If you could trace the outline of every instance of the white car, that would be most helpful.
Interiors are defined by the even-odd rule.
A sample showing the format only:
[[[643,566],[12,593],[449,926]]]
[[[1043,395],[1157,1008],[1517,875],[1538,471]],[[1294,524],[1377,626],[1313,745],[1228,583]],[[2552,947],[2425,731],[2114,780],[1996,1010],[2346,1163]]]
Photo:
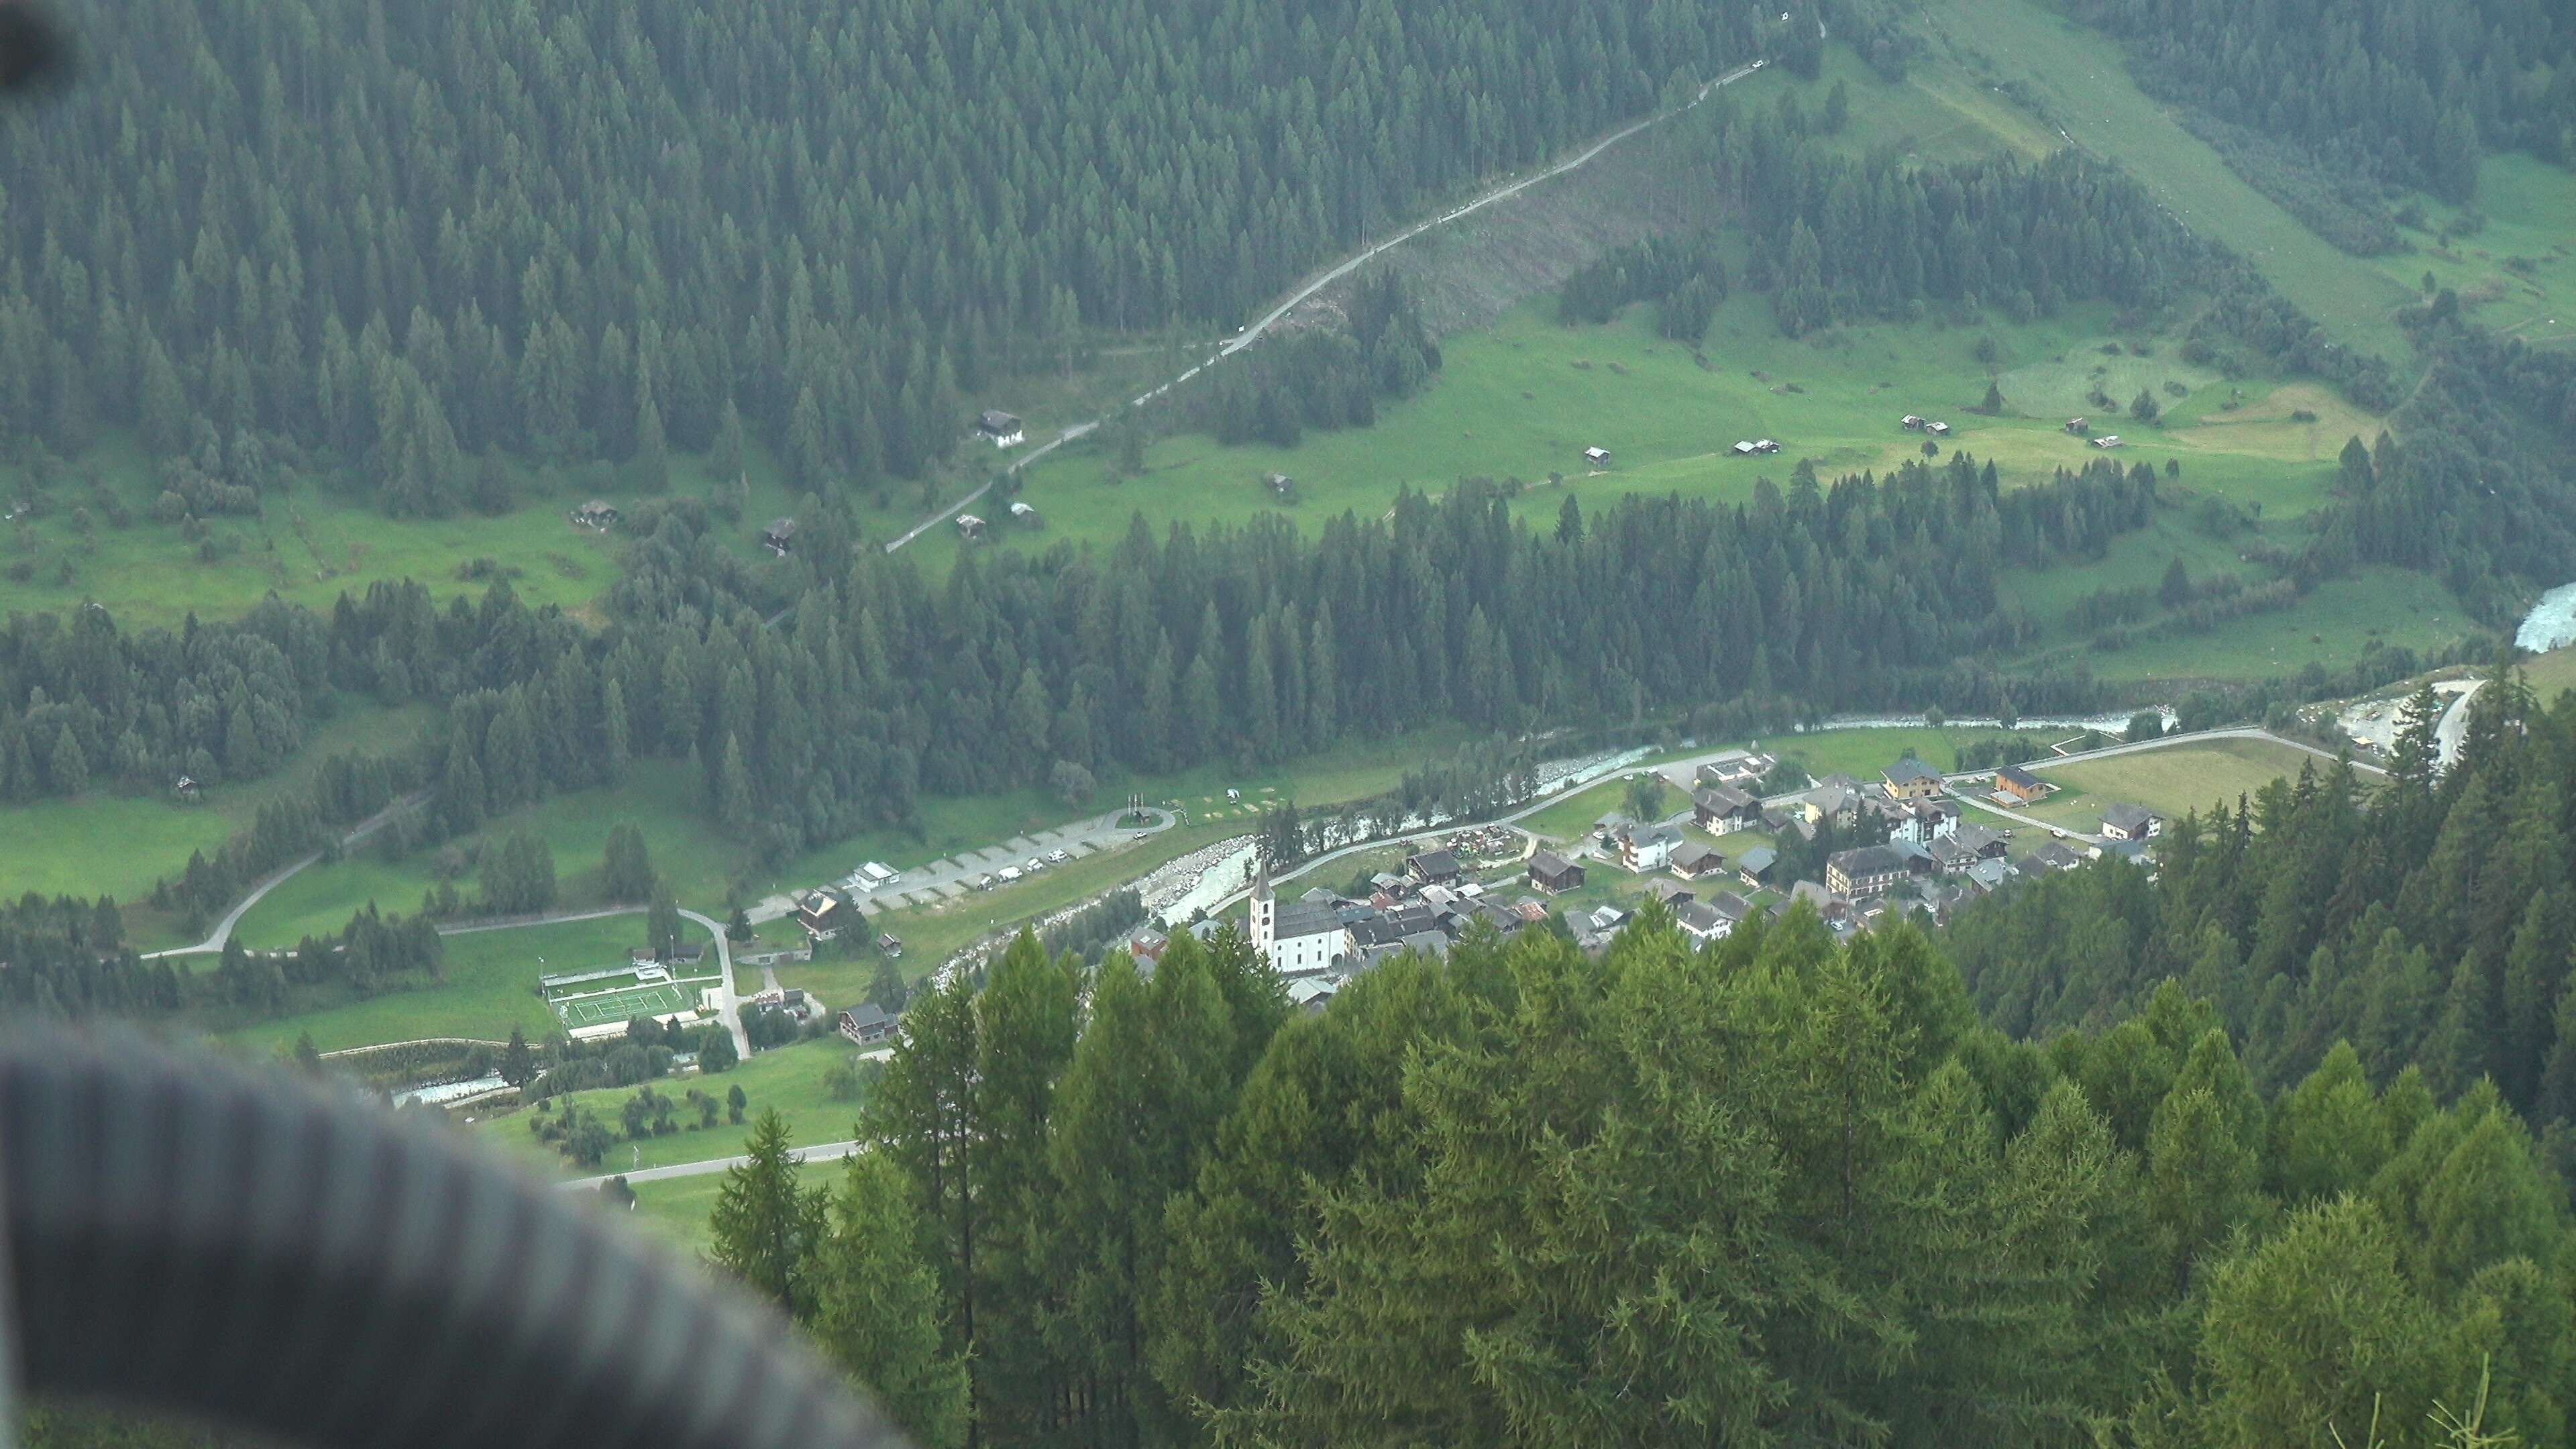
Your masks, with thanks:
[[[1050,852],[1046,858],[1049,863],[1058,864],[1064,863],[1070,859],[1069,852],[1059,848]]]
[[[1006,867],[999,872],[999,878],[1001,882],[1007,884],[1016,882],[1023,878],[1023,873],[1018,867]]]
[[[1045,863],[1041,858],[1032,857],[1025,863],[1024,870],[1028,873],[1033,874],[1042,871],[1045,867]]]

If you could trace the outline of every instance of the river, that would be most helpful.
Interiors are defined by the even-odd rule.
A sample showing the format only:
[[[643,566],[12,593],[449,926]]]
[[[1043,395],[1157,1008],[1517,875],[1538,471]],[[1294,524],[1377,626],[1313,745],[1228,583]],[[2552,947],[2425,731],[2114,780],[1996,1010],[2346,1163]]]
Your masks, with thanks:
[[[2576,642],[2576,582],[2547,591],[2520,623],[2515,639],[2517,647],[2533,653],[2544,653]]]

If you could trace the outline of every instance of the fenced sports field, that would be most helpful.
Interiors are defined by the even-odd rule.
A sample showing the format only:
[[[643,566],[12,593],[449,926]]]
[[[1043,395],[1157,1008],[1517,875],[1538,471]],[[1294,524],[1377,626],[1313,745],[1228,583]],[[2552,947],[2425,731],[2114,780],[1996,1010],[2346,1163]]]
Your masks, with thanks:
[[[567,1026],[577,1028],[630,1020],[639,1016],[662,1016],[687,1009],[695,1003],[696,993],[673,981],[557,999],[551,1004]]]

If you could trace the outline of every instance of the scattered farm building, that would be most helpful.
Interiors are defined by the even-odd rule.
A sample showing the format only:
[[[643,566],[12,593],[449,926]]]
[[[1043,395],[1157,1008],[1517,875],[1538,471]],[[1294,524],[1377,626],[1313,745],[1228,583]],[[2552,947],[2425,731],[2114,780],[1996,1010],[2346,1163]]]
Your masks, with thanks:
[[[1293,478],[1283,473],[1271,472],[1263,479],[1264,485],[1275,498],[1286,500],[1293,496],[1295,487]]]
[[[1924,430],[1935,436],[1948,436],[1951,431],[1950,425],[1942,421],[1932,421],[1925,424]]]
[[[2080,436],[2087,436],[2091,433],[2089,420],[2083,417],[2076,417],[2068,420],[2065,425],[2065,431],[2071,435]]]
[[[1917,415],[1907,414],[1901,420],[1901,425],[1905,430],[1914,431],[1922,430],[1926,426],[1927,420]]]
[[[603,499],[591,499],[572,510],[571,517],[574,523],[600,531],[604,531],[619,521],[620,513],[615,507]]]
[[[973,540],[983,538],[987,522],[979,516],[971,514],[961,514],[955,519],[955,524],[962,538]]]
[[[762,543],[773,555],[783,557],[790,551],[794,534],[797,528],[797,521],[792,517],[783,517],[772,520],[763,530]]]
[[[1030,527],[1041,526],[1042,520],[1038,510],[1023,500],[1014,500],[1009,504],[1008,511],[1013,520]]]
[[[1586,448],[1582,454],[1586,462],[1596,468],[1607,467],[1611,460],[1611,455],[1607,450],[1596,446]]]
[[[2091,439],[2093,447],[2107,450],[2122,446],[2123,438],[2115,433]]]
[[[999,448],[1014,447],[1024,441],[1025,433],[1022,421],[1014,415],[996,410],[984,410],[976,422],[976,431]]]

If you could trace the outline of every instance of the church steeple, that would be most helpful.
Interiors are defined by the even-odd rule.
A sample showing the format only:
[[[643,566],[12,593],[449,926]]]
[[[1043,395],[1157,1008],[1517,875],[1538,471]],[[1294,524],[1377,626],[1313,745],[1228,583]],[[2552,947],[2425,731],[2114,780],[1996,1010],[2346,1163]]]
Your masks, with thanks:
[[[1248,906],[1249,940],[1254,949],[1266,959],[1272,954],[1271,948],[1275,938],[1276,904],[1267,855],[1256,848],[1256,871]]]

